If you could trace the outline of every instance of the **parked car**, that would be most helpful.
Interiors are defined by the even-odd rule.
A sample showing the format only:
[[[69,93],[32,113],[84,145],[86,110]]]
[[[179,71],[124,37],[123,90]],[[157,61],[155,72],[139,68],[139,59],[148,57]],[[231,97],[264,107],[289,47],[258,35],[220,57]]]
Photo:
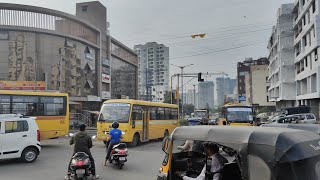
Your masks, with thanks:
[[[279,119],[283,117],[285,117],[285,115],[275,115],[277,116],[273,116],[268,119],[268,122],[271,123],[275,122]]]
[[[216,118],[211,118],[209,122],[209,125],[217,125]]]
[[[274,119],[272,123],[272,124],[281,123],[286,123],[284,124],[293,123],[297,123],[297,120],[300,118],[297,116],[288,116],[284,117],[279,117],[278,119]]]
[[[289,117],[294,117],[292,116],[298,117],[298,122],[296,123],[311,124],[316,124],[317,122],[317,120],[314,114],[310,113],[306,113],[304,114],[296,114],[288,116]]]
[[[0,159],[15,159],[20,158],[23,162],[30,163],[35,161],[40,153],[41,149],[40,140],[40,132],[37,124],[34,117],[25,117],[21,115],[13,114],[4,114],[0,116]]]

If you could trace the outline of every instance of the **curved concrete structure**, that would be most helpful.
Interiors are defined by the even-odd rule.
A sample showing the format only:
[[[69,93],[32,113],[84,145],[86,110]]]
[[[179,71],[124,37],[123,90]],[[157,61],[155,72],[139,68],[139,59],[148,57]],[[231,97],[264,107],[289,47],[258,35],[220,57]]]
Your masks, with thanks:
[[[40,81],[45,82],[47,90],[57,90],[69,93],[71,100],[79,102],[84,106],[99,106],[99,102],[110,97],[101,97],[102,91],[110,93],[110,81],[102,82],[102,73],[101,71],[102,61],[109,61],[107,36],[106,29],[106,8],[97,1],[91,2],[77,4],[77,15],[71,15],[63,12],[45,8],[25,5],[16,4],[0,3],[0,83],[8,86],[14,84],[11,82],[33,82]],[[93,18],[98,19],[91,24],[88,20]],[[110,68],[110,62],[105,62],[106,68]],[[105,13],[105,17],[100,16]],[[18,87],[12,87],[13,90]]]

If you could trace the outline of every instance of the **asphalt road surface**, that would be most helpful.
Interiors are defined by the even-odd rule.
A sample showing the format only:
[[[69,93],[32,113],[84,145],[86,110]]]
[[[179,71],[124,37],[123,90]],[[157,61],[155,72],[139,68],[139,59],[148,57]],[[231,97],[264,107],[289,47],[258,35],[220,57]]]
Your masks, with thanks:
[[[42,151],[37,161],[28,165],[15,160],[4,161],[0,161],[0,179],[3,180],[63,180],[67,170],[67,166],[70,160],[72,151],[72,147],[68,145],[69,138],[64,137],[57,139],[45,141],[42,142]],[[161,149],[161,141],[149,142],[136,147],[132,147],[128,149],[129,153],[128,160],[122,170],[119,169],[110,164],[107,166],[102,166],[102,162],[104,161],[106,153],[106,149],[102,142],[95,141],[92,153],[95,159],[97,172],[102,180],[150,180],[155,179],[164,156],[164,154]]]

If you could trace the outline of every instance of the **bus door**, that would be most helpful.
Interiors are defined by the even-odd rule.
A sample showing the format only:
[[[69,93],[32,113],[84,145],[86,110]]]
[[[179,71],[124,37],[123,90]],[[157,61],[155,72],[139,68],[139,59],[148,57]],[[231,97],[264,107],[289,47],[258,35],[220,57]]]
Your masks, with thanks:
[[[142,126],[143,124],[142,129],[142,141],[144,142],[149,140],[149,125],[150,115],[150,111],[148,110],[143,110],[143,117],[142,117],[143,119]]]

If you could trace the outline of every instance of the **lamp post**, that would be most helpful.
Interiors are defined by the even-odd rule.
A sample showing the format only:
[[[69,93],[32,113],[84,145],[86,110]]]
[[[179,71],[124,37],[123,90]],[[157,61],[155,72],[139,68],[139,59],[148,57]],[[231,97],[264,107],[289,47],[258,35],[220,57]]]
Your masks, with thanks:
[[[195,64],[184,65],[186,66],[179,66],[174,64],[170,64],[177,67],[181,69],[181,94],[182,106],[181,108],[182,118],[184,118],[184,111],[183,104],[184,106],[183,97],[183,72],[184,68],[194,65]],[[179,100],[178,103],[179,105]]]

